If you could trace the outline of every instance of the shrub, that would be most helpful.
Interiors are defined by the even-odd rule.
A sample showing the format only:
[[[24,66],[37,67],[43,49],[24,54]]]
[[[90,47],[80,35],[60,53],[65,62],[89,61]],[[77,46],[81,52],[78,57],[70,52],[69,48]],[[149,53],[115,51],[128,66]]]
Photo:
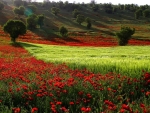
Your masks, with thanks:
[[[83,23],[85,19],[84,15],[79,14],[79,16],[78,14],[76,20],[81,26],[82,21]]]
[[[31,15],[26,19],[27,27],[28,29],[32,30],[36,28],[38,20],[37,15],[33,14]]]
[[[14,8],[14,10],[13,10],[16,15],[17,13],[18,17],[20,15],[24,15],[25,8],[22,6],[18,7],[20,8]]]
[[[90,29],[92,25],[91,23],[87,23],[87,29]]]
[[[26,26],[22,21],[18,20],[9,20],[4,24],[3,28],[4,32],[9,33],[11,38],[11,40],[14,44],[16,41],[16,37],[17,39],[19,35],[22,35],[26,33]]]
[[[40,27],[41,28],[44,24],[44,20],[45,16],[43,15],[38,15],[37,18],[37,23]]]
[[[67,28],[66,28],[63,26],[59,28],[59,31],[62,37],[63,35],[63,37],[66,36],[67,36],[68,32]]]
[[[74,11],[72,13],[74,18],[78,17],[76,16],[80,14],[80,12],[76,9],[74,9]]]
[[[134,27],[132,30],[130,27],[121,27],[121,30],[120,31],[116,33],[116,37],[117,35],[119,45],[123,46],[128,44],[128,41],[135,32],[135,31]]]
[[[148,9],[147,9],[143,11],[143,16],[146,17],[150,17],[150,10]]]
[[[60,12],[59,8],[53,7],[52,6],[51,10],[54,15],[56,15]]]
[[[91,20],[88,16],[85,20],[87,23],[87,29],[90,29],[92,25],[91,22]]]

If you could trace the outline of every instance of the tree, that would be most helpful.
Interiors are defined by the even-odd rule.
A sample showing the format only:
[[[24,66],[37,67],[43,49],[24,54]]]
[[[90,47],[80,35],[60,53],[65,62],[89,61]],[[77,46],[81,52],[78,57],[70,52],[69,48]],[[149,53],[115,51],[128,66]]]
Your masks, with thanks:
[[[38,21],[37,16],[38,15],[33,14],[31,15],[26,19],[27,27],[27,28],[32,30],[36,28],[37,24],[37,19]]]
[[[91,23],[87,23],[87,29],[90,29],[92,25]]]
[[[135,18],[138,19],[141,15],[142,17],[142,11],[143,10],[139,9],[135,11]]]
[[[4,32],[9,33],[9,34],[11,38],[11,40],[14,44],[16,41],[16,37],[17,39],[19,35],[22,35],[26,33],[26,26],[22,21],[18,20],[9,20],[4,24],[3,28]]]
[[[45,19],[44,15],[38,15],[37,18],[37,23],[40,27],[41,28],[44,24],[44,17]]]
[[[99,6],[97,5],[93,5],[92,8],[93,11],[96,12],[99,10]]]
[[[72,13],[74,18],[78,17],[76,16],[80,14],[80,12],[76,9],[74,9],[74,11]]]
[[[87,29],[90,29],[92,25],[91,22],[91,20],[88,16],[85,20],[87,23]]]
[[[135,28],[131,29],[130,27],[121,27],[121,30],[120,31],[116,33],[116,37],[117,35],[119,45],[123,46],[128,44],[128,41],[135,32]]]
[[[4,5],[1,1],[0,3],[0,12],[3,8],[4,10]]]
[[[79,14],[79,16],[78,14],[76,20],[81,26],[82,21],[83,23],[85,19],[84,15]]]
[[[59,8],[63,9],[62,8],[64,7],[64,3],[61,1],[58,2]]]
[[[63,26],[59,28],[59,30],[60,34],[64,37],[65,36],[67,36],[68,32],[67,28],[66,28]]]
[[[91,19],[88,17],[84,20],[88,23],[91,23]]]
[[[24,15],[25,8],[22,6],[21,5],[18,9],[17,7],[12,11],[15,11],[13,12],[19,16],[20,15]]]
[[[148,9],[147,9],[143,11],[143,16],[146,17],[150,17],[150,10]]]
[[[52,6],[51,11],[54,15],[56,15],[60,12],[59,8],[53,7]]]

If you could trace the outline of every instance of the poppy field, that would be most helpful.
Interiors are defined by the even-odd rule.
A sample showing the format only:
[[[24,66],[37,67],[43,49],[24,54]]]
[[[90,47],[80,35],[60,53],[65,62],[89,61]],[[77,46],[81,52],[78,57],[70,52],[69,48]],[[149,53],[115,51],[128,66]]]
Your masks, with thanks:
[[[95,73],[87,69],[72,69],[65,64],[56,64],[51,62],[45,62],[36,58],[20,45],[25,45],[29,47],[33,47],[38,50],[39,46],[35,44],[25,43],[21,42],[20,44],[14,45],[9,43],[10,38],[1,31],[0,42],[0,112],[3,113],[150,113],[150,73],[144,70],[141,70],[142,74],[137,77],[132,77],[127,75],[123,75],[111,72],[106,73],[108,74]],[[52,44],[52,41],[47,41],[39,39],[34,39],[37,37],[31,36],[19,38],[22,41],[46,44]],[[80,43],[66,42],[66,45],[74,45],[78,46],[82,44],[81,40]],[[150,43],[147,41],[141,41],[141,45],[147,45]],[[105,46],[110,47],[111,45],[107,43]],[[55,41],[56,46],[60,40]],[[89,42],[84,45],[85,46],[89,46]],[[117,43],[114,41],[116,45],[112,47],[117,46]]]

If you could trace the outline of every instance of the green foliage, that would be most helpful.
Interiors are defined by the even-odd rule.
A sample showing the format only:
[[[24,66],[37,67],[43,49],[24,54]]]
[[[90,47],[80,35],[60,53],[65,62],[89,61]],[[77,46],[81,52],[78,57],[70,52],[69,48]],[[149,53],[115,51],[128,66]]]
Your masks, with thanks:
[[[16,37],[17,39],[19,35],[22,35],[26,33],[26,26],[22,21],[18,20],[9,20],[4,24],[3,28],[4,32],[9,33],[11,38],[11,41],[15,43],[16,41]]]
[[[0,3],[0,12],[3,8],[4,10],[4,5],[1,1]]]
[[[84,20],[88,23],[91,23],[91,19],[88,17]]]
[[[80,14],[80,12],[76,9],[74,9],[74,11],[72,13],[74,18],[78,17],[76,16]]]
[[[118,8],[119,7],[113,7],[113,12],[117,12]]]
[[[93,5],[92,8],[93,11],[96,12],[99,10],[99,6],[97,5]]]
[[[27,8],[31,10],[32,10],[33,13],[35,13],[37,9],[38,8],[34,5],[28,5]]]
[[[58,2],[59,8],[63,9],[62,8],[64,7],[64,3],[61,1]]]
[[[57,15],[60,11],[60,9],[56,7],[52,7],[51,10],[51,12],[55,15]]]
[[[87,23],[87,29],[90,29],[92,25],[91,23]]]
[[[79,16],[78,14],[76,20],[81,26],[82,21],[83,23],[85,19],[84,15],[79,14]]]
[[[18,7],[20,8],[15,7],[17,8],[13,8],[15,9],[13,10],[15,14],[20,15],[24,15],[25,8],[22,6]]]
[[[40,27],[41,28],[44,24],[44,17],[45,19],[44,15],[38,15],[37,18],[37,23]]]
[[[32,30],[36,28],[38,20],[37,15],[33,14],[31,15],[26,19],[27,27],[28,29]]]
[[[123,25],[123,28],[122,26],[120,31],[116,33],[116,35],[118,39],[119,45],[123,46],[128,44],[128,41],[135,32],[135,31],[134,27],[132,30],[130,27],[124,27]]]
[[[142,16],[142,11],[143,10],[140,9],[136,10],[135,14],[135,18],[138,19],[139,19],[140,16]]]
[[[60,34],[64,37],[65,35],[66,37],[68,33],[68,29],[65,27],[63,26],[59,28],[59,30]]]
[[[145,9],[143,12],[143,16],[146,17],[150,17],[150,10],[149,9]]]
[[[91,22],[91,20],[88,16],[85,20],[87,23],[87,29],[90,29],[92,25]]]

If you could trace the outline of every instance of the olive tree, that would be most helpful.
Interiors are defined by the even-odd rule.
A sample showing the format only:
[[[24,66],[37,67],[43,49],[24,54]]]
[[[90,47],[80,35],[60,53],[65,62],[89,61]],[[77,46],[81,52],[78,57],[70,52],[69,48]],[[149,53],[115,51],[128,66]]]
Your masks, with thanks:
[[[33,14],[31,15],[26,19],[27,27],[28,29],[32,30],[36,28],[38,20],[37,15]]]
[[[63,26],[59,28],[59,30],[60,34],[64,37],[65,36],[67,36],[68,32],[67,28]]]
[[[17,39],[19,35],[22,35],[26,33],[26,26],[22,21],[18,20],[9,20],[4,24],[3,28],[4,32],[8,33],[10,36],[12,42],[15,43],[16,41],[16,37]]]
[[[45,16],[43,15],[38,15],[37,18],[37,23],[40,27],[41,28],[44,24],[44,20]]]
[[[24,15],[25,9],[23,6],[18,7],[20,8],[15,7],[17,8],[13,8],[15,9],[13,10],[16,15],[17,13],[18,17],[20,15]]]
[[[91,20],[88,16],[85,20],[87,23],[87,29],[90,29],[92,25],[91,22]]]
[[[51,12],[55,15],[57,15],[60,11],[60,9],[56,7],[52,7],[51,10]]]
[[[120,31],[116,33],[116,37],[117,35],[119,45],[123,46],[128,44],[128,42],[131,37],[135,32],[135,28],[131,29],[130,27],[123,27],[125,26],[121,27],[121,30]]]
[[[83,23],[85,19],[84,15],[79,14],[79,16],[78,14],[76,20],[81,26],[81,23]]]
[[[74,9],[74,11],[72,13],[74,18],[78,17],[76,16],[80,14],[80,12],[76,9]]]

